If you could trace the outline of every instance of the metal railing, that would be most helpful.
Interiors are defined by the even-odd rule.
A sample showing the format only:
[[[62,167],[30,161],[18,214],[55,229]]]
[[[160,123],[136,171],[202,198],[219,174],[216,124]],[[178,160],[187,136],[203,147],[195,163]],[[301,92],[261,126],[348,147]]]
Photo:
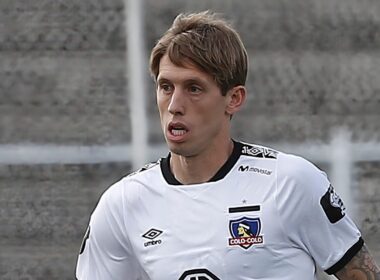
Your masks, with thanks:
[[[135,146],[129,144],[102,146],[66,145],[42,144],[6,144],[0,146],[0,164],[13,165],[56,164],[90,164],[110,162],[131,162],[133,167],[137,165],[132,163],[134,159],[133,154],[145,152],[148,156],[147,161],[154,161],[161,157],[165,156],[168,152],[166,144],[157,144],[144,147],[141,146],[137,149],[146,149],[146,151],[136,150]],[[345,130],[339,130],[332,134],[330,143],[308,143],[300,144],[278,143],[271,143],[269,146],[282,151],[299,155],[304,157],[314,163],[327,163],[331,169],[327,172],[332,183],[344,201],[351,214],[355,217],[355,210],[352,201],[352,181],[355,179],[352,171],[353,165],[357,162],[361,162],[380,161],[380,144],[375,142],[355,143],[351,142],[351,135],[349,131]]]

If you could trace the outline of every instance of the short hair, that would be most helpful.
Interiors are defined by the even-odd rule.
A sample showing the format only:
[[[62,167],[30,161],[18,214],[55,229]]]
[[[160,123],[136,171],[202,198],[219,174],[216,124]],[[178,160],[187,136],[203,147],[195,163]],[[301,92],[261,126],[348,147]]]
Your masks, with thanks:
[[[150,71],[155,81],[159,74],[159,65],[162,57],[167,54],[172,63],[178,66],[184,66],[189,63],[197,67],[201,70],[213,76],[223,95],[232,88],[239,85],[245,85],[247,74],[248,62],[247,53],[243,43],[238,33],[233,29],[229,23],[215,14],[208,11],[189,14],[179,14],[175,19],[172,25],[158,41],[152,50],[150,60]]]

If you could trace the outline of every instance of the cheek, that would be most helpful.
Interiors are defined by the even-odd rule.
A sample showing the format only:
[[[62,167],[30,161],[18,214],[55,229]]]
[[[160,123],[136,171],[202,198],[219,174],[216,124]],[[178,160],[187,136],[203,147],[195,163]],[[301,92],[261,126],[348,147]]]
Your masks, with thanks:
[[[205,127],[210,127],[219,126],[221,122],[222,122],[225,116],[225,114],[224,107],[220,105],[222,104],[217,103],[213,103],[208,106],[206,106],[194,114],[195,116],[198,120],[201,125]]]
[[[166,105],[165,100],[163,98],[157,97],[156,96],[156,100],[157,106],[160,116],[164,116],[162,115],[164,114],[166,110],[165,108],[167,108]]]

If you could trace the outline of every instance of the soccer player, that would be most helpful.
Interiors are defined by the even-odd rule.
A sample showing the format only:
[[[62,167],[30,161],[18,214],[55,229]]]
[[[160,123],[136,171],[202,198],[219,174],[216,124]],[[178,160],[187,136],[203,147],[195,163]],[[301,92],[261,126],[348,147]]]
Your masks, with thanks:
[[[291,280],[297,279],[308,280],[316,279],[316,265],[343,280],[380,279],[380,271],[367,249],[358,229],[346,213],[344,206],[323,172],[305,159],[260,146],[232,140],[230,132],[232,116],[240,110],[246,98],[247,54],[239,35],[226,21],[209,12],[178,15],[169,30],[160,39],[151,52],[150,69],[156,84],[156,95],[163,133],[170,151],[168,156],[124,178],[109,188],[102,196],[90,219],[89,226],[79,255],[76,272],[77,280],[200,280],[219,279],[228,280],[251,279]]]

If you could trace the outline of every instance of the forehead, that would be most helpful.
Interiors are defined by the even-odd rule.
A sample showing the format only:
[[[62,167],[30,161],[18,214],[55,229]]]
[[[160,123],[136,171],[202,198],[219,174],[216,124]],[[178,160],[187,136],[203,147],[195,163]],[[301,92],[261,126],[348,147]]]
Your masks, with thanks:
[[[164,80],[162,79],[175,81],[178,80],[198,80],[209,83],[216,83],[213,78],[210,74],[205,72],[201,69],[189,61],[185,61],[180,65],[174,64],[170,59],[168,55],[164,55],[160,61],[159,68],[159,72],[157,77],[157,81]]]

